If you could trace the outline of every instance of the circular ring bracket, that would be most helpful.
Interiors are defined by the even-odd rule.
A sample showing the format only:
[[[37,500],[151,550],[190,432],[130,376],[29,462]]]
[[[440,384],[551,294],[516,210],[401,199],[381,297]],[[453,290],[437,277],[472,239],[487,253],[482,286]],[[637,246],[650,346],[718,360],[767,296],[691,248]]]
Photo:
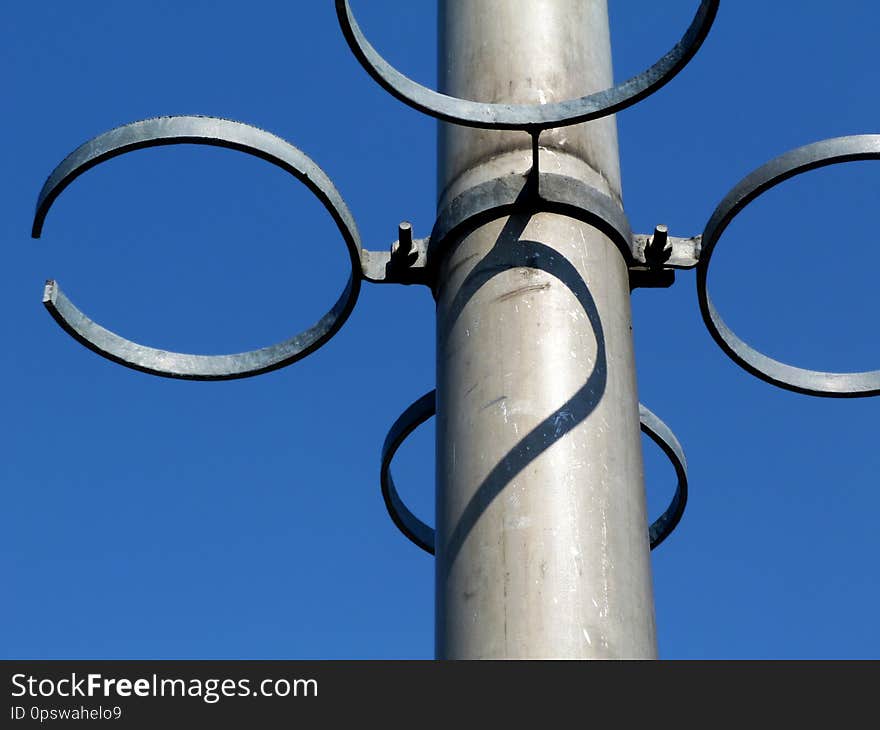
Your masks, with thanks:
[[[639,102],[664,86],[685,67],[697,52],[710,31],[720,4],[720,0],[702,0],[691,24],[679,42],[666,54],[647,70],[612,88],[576,99],[540,105],[523,105],[476,102],[446,95],[428,88],[412,80],[390,65],[368,41],[355,19],[348,0],[335,0],[337,16],[347,43],[362,66],[385,90],[404,103],[424,113],[444,121],[477,128],[526,130],[533,131],[561,127],[597,119],[613,114]]]
[[[759,378],[784,389],[810,395],[832,397],[860,397],[880,394],[880,370],[850,373],[823,372],[796,367],[773,359],[751,347],[728,327],[716,309],[709,295],[707,282],[710,260],[718,240],[737,214],[763,193],[788,179],[814,169],[851,161],[880,159],[880,135],[858,135],[830,139],[804,146],[783,154],[754,171],[733,188],[718,206],[707,224],[702,237],[702,249],[696,277],[700,311],[709,332],[722,349],[739,365]]]
[[[435,530],[416,516],[401,499],[391,474],[391,463],[399,447],[411,432],[436,414],[436,391],[431,391],[420,398],[406,409],[390,428],[383,445],[381,458],[380,481],[383,499],[391,519],[402,533],[417,546],[431,554],[435,554]],[[677,478],[677,486],[673,498],[664,513],[649,526],[650,549],[654,549],[670,535],[682,518],[688,497],[687,463],[682,447],[668,426],[647,408],[639,404],[641,430],[660,446],[673,464]]]
[[[247,377],[284,367],[306,356],[327,342],[342,326],[351,312],[359,294],[361,275],[361,242],[354,220],[344,201],[328,177],[310,158],[284,140],[261,129],[235,121],[201,116],[173,116],[149,119],[121,126],[96,137],[77,148],[49,176],[39,195],[32,231],[33,238],[40,238],[45,219],[53,203],[65,188],[86,171],[107,160],[135,150],[165,145],[186,144],[208,145],[237,150],[258,157],[288,172],[306,185],[328,210],[342,235],[350,257],[352,273],[333,307],[310,328],[275,345],[247,352],[227,355],[194,355],[170,352],[137,344],[100,326],[73,305],[53,280],[49,281],[44,292],[44,304],[62,328],[87,347],[108,359],[134,369],[165,377],[199,380],[225,380]]]

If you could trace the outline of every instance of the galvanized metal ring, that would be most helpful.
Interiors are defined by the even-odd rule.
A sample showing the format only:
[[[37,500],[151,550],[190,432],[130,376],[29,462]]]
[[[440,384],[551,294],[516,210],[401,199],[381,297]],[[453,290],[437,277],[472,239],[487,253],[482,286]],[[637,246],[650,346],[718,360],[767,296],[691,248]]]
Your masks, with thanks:
[[[391,519],[402,533],[417,546],[431,554],[435,554],[435,530],[412,513],[400,497],[391,474],[391,462],[399,447],[411,432],[436,414],[436,391],[431,391],[420,398],[407,408],[395,422],[386,436],[382,449],[380,476],[382,496]],[[660,446],[672,463],[677,477],[676,489],[670,504],[661,516],[649,526],[649,541],[651,549],[655,548],[669,536],[681,520],[688,497],[688,481],[686,460],[682,447],[668,426],[647,408],[639,404],[641,430]]]
[[[733,218],[758,196],[782,182],[807,171],[843,162],[880,159],[880,135],[858,135],[825,140],[790,151],[774,159],[750,174],[729,192],[713,213],[703,233],[701,257],[697,269],[697,290],[702,317],[713,338],[736,363],[759,378],[782,388],[809,395],[832,397],[856,397],[880,394],[880,370],[851,373],[833,373],[804,369],[783,363],[758,352],[735,334],[724,322],[710,298],[707,287],[709,265],[716,244]]]
[[[360,289],[361,271],[361,242],[353,217],[330,179],[310,158],[284,140],[263,130],[239,122],[203,116],[172,116],[155,118],[124,125],[100,135],[77,148],[49,176],[39,195],[32,232],[34,238],[40,237],[44,221],[53,202],[70,183],[89,169],[107,160],[138,149],[165,145],[190,144],[217,146],[241,151],[269,162],[295,176],[313,192],[329,212],[341,233],[350,257],[352,273],[333,307],[310,328],[280,343],[248,352],[224,355],[195,355],[172,352],[139,345],[98,325],[73,305],[54,281],[48,281],[43,303],[62,328],[85,346],[106,358],[131,368],[160,376],[196,380],[226,380],[247,377],[284,367],[306,356],[328,341],[339,329],[352,311]]]
[[[401,101],[422,112],[442,120],[470,127],[537,131],[585,122],[613,114],[635,104],[661,88],[683,69],[696,53],[709,33],[720,4],[720,0],[702,0],[689,27],[679,42],[655,64],[643,72],[612,88],[576,99],[540,105],[484,103],[449,96],[430,89],[410,79],[391,66],[371,45],[356,22],[348,0],[335,0],[337,16],[347,42],[357,59],[365,69],[383,88]]]
[[[411,512],[400,497],[393,480],[390,469],[392,459],[400,446],[409,434],[420,425],[436,414],[435,391],[430,391],[409,406],[394,423],[386,436],[382,447],[380,477],[382,496],[391,519],[402,533],[415,544],[430,554],[434,554],[435,536],[434,529],[422,521]]]
[[[688,497],[688,486],[687,463],[682,447],[674,434],[666,424],[650,410],[640,403],[639,408],[640,424],[641,430],[659,446],[670,460],[676,472],[677,482],[675,493],[667,509],[649,526],[649,542],[652,550],[664,541],[676,527],[682,518]]]

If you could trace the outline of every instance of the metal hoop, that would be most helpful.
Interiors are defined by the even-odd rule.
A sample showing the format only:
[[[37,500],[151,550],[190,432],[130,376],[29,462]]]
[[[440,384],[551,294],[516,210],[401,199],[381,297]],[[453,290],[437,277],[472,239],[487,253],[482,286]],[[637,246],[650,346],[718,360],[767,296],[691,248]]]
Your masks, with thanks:
[[[715,341],[736,363],[760,379],[785,389],[809,395],[832,397],[859,397],[880,394],[880,370],[851,373],[832,373],[804,369],[786,364],[762,354],[740,339],[725,323],[714,306],[707,289],[707,279],[710,260],[717,242],[734,217],[758,196],[782,182],[807,171],[843,162],[880,159],[880,135],[858,135],[824,140],[789,151],[754,171],[733,188],[714,211],[703,233],[701,257],[697,269],[697,286],[700,309],[705,323]]]
[[[369,74],[387,91],[401,101],[422,112],[445,121],[472,127],[496,129],[513,129],[537,131],[589,121],[613,114],[635,104],[661,88],[683,69],[697,52],[708,34],[719,8],[720,0],[702,0],[693,20],[683,37],[668,53],[647,70],[612,88],[576,99],[542,105],[522,105],[475,102],[442,94],[413,81],[392,67],[371,45],[355,20],[348,0],[335,0],[337,16],[347,42],[357,59]]]
[[[399,447],[411,432],[436,414],[436,391],[431,391],[420,398],[406,409],[391,427],[383,444],[381,460],[380,480],[382,495],[388,512],[393,522],[406,537],[420,548],[433,555],[435,551],[435,530],[413,514],[400,497],[390,471],[391,462]],[[660,446],[672,463],[677,475],[676,491],[667,509],[649,528],[650,549],[654,549],[669,536],[681,520],[688,498],[688,483],[686,459],[682,447],[668,426],[647,408],[639,404],[641,430]]]
[[[295,336],[271,346],[243,353],[226,355],[191,355],[150,348],[130,341],[96,324],[70,302],[54,281],[48,281],[43,302],[61,327],[85,346],[106,358],[130,368],[165,377],[198,380],[225,380],[248,377],[286,366],[306,356],[328,341],[340,328],[352,311],[360,289],[361,267],[360,258],[361,242],[353,217],[330,179],[310,158],[284,140],[261,129],[235,121],[202,116],[174,116],[148,119],[121,126],[98,136],[77,148],[49,176],[39,195],[32,232],[34,238],[40,237],[44,221],[53,202],[70,183],[86,171],[102,162],[134,150],[164,145],[185,144],[211,145],[241,151],[271,163],[296,177],[314,193],[331,215],[343,237],[352,264],[352,274],[334,306],[311,327]]]

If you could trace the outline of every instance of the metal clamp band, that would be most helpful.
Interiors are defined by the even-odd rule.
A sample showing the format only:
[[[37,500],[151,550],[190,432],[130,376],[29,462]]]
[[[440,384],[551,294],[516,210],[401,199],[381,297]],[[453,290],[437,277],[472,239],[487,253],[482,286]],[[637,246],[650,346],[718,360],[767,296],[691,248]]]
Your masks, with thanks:
[[[38,197],[32,235],[39,239],[45,218],[53,202],[72,181],[89,169],[107,160],[138,149],[172,144],[201,144],[234,149],[268,161],[299,179],[315,194],[331,215],[341,233],[350,257],[353,272],[334,306],[310,328],[278,344],[244,353],[212,356],[175,353],[136,344],[96,324],[72,304],[52,280],[47,285],[43,302],[59,324],[78,341],[102,356],[131,368],[160,376],[196,380],[224,380],[248,377],[283,367],[306,356],[328,341],[343,325],[353,308],[360,290],[361,272],[361,242],[353,217],[330,179],[310,158],[284,140],[263,130],[235,121],[199,116],[173,116],[144,120],[121,126],[98,136],[77,148],[49,176]]]
[[[435,554],[435,530],[413,514],[400,497],[390,471],[391,462],[400,445],[413,430],[436,414],[436,391],[431,391],[409,406],[394,423],[386,436],[382,449],[380,477],[382,496],[391,519],[402,533],[417,546],[431,554]],[[681,520],[688,498],[688,482],[686,461],[682,447],[668,426],[643,405],[639,404],[640,423],[642,431],[658,444],[673,464],[677,477],[676,491],[669,505],[662,515],[649,526],[649,540],[651,549],[655,548],[669,536]]]
[[[621,207],[609,196],[575,178],[551,173],[540,173],[535,187],[533,177],[530,172],[527,176],[514,174],[489,180],[473,187],[462,193],[441,210],[430,237],[428,253],[430,259],[436,258],[437,252],[450,236],[476,227],[491,220],[518,212],[534,212],[539,211],[558,212],[591,224],[610,237],[620,250],[629,266],[636,261],[633,250],[634,238],[627,218]]]
[[[561,127],[592,120],[613,114],[635,104],[661,88],[683,69],[697,52],[708,34],[719,8],[720,0],[702,0],[691,24],[682,38],[668,53],[647,70],[610,89],[576,99],[541,105],[520,105],[477,102],[444,95],[415,82],[392,67],[371,45],[356,22],[348,0],[336,0],[335,4],[339,22],[349,46],[365,70],[387,91],[401,101],[422,112],[445,121],[478,128],[527,130],[532,131]]]
[[[803,369],[777,361],[755,350],[736,335],[725,323],[714,306],[707,290],[708,269],[713,251],[719,239],[734,217],[759,195],[788,179],[808,171],[838,163],[861,160],[880,159],[880,135],[858,135],[825,140],[790,151],[774,159],[750,174],[731,190],[715,210],[706,226],[702,239],[702,249],[696,277],[700,310],[711,335],[724,351],[739,365],[759,378],[782,388],[810,395],[834,397],[856,397],[880,394],[880,370],[852,373],[832,373]]]

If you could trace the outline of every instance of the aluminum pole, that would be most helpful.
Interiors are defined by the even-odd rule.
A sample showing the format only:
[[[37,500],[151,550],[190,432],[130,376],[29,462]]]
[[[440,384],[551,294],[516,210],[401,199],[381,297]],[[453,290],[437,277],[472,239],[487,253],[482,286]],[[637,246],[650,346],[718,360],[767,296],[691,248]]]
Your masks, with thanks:
[[[652,658],[657,654],[627,266],[611,240],[588,224],[558,214],[536,213],[489,222],[446,248],[437,287],[437,442],[436,653],[439,658]],[[579,96],[610,86],[612,73],[606,0],[443,0],[440,4],[440,87],[446,93],[483,101],[539,104]],[[532,141],[527,133],[486,131],[441,124],[439,154],[439,207],[483,180],[525,173],[532,167]],[[540,139],[540,170],[573,176],[619,199],[620,183],[616,122],[610,118],[543,133]]]

